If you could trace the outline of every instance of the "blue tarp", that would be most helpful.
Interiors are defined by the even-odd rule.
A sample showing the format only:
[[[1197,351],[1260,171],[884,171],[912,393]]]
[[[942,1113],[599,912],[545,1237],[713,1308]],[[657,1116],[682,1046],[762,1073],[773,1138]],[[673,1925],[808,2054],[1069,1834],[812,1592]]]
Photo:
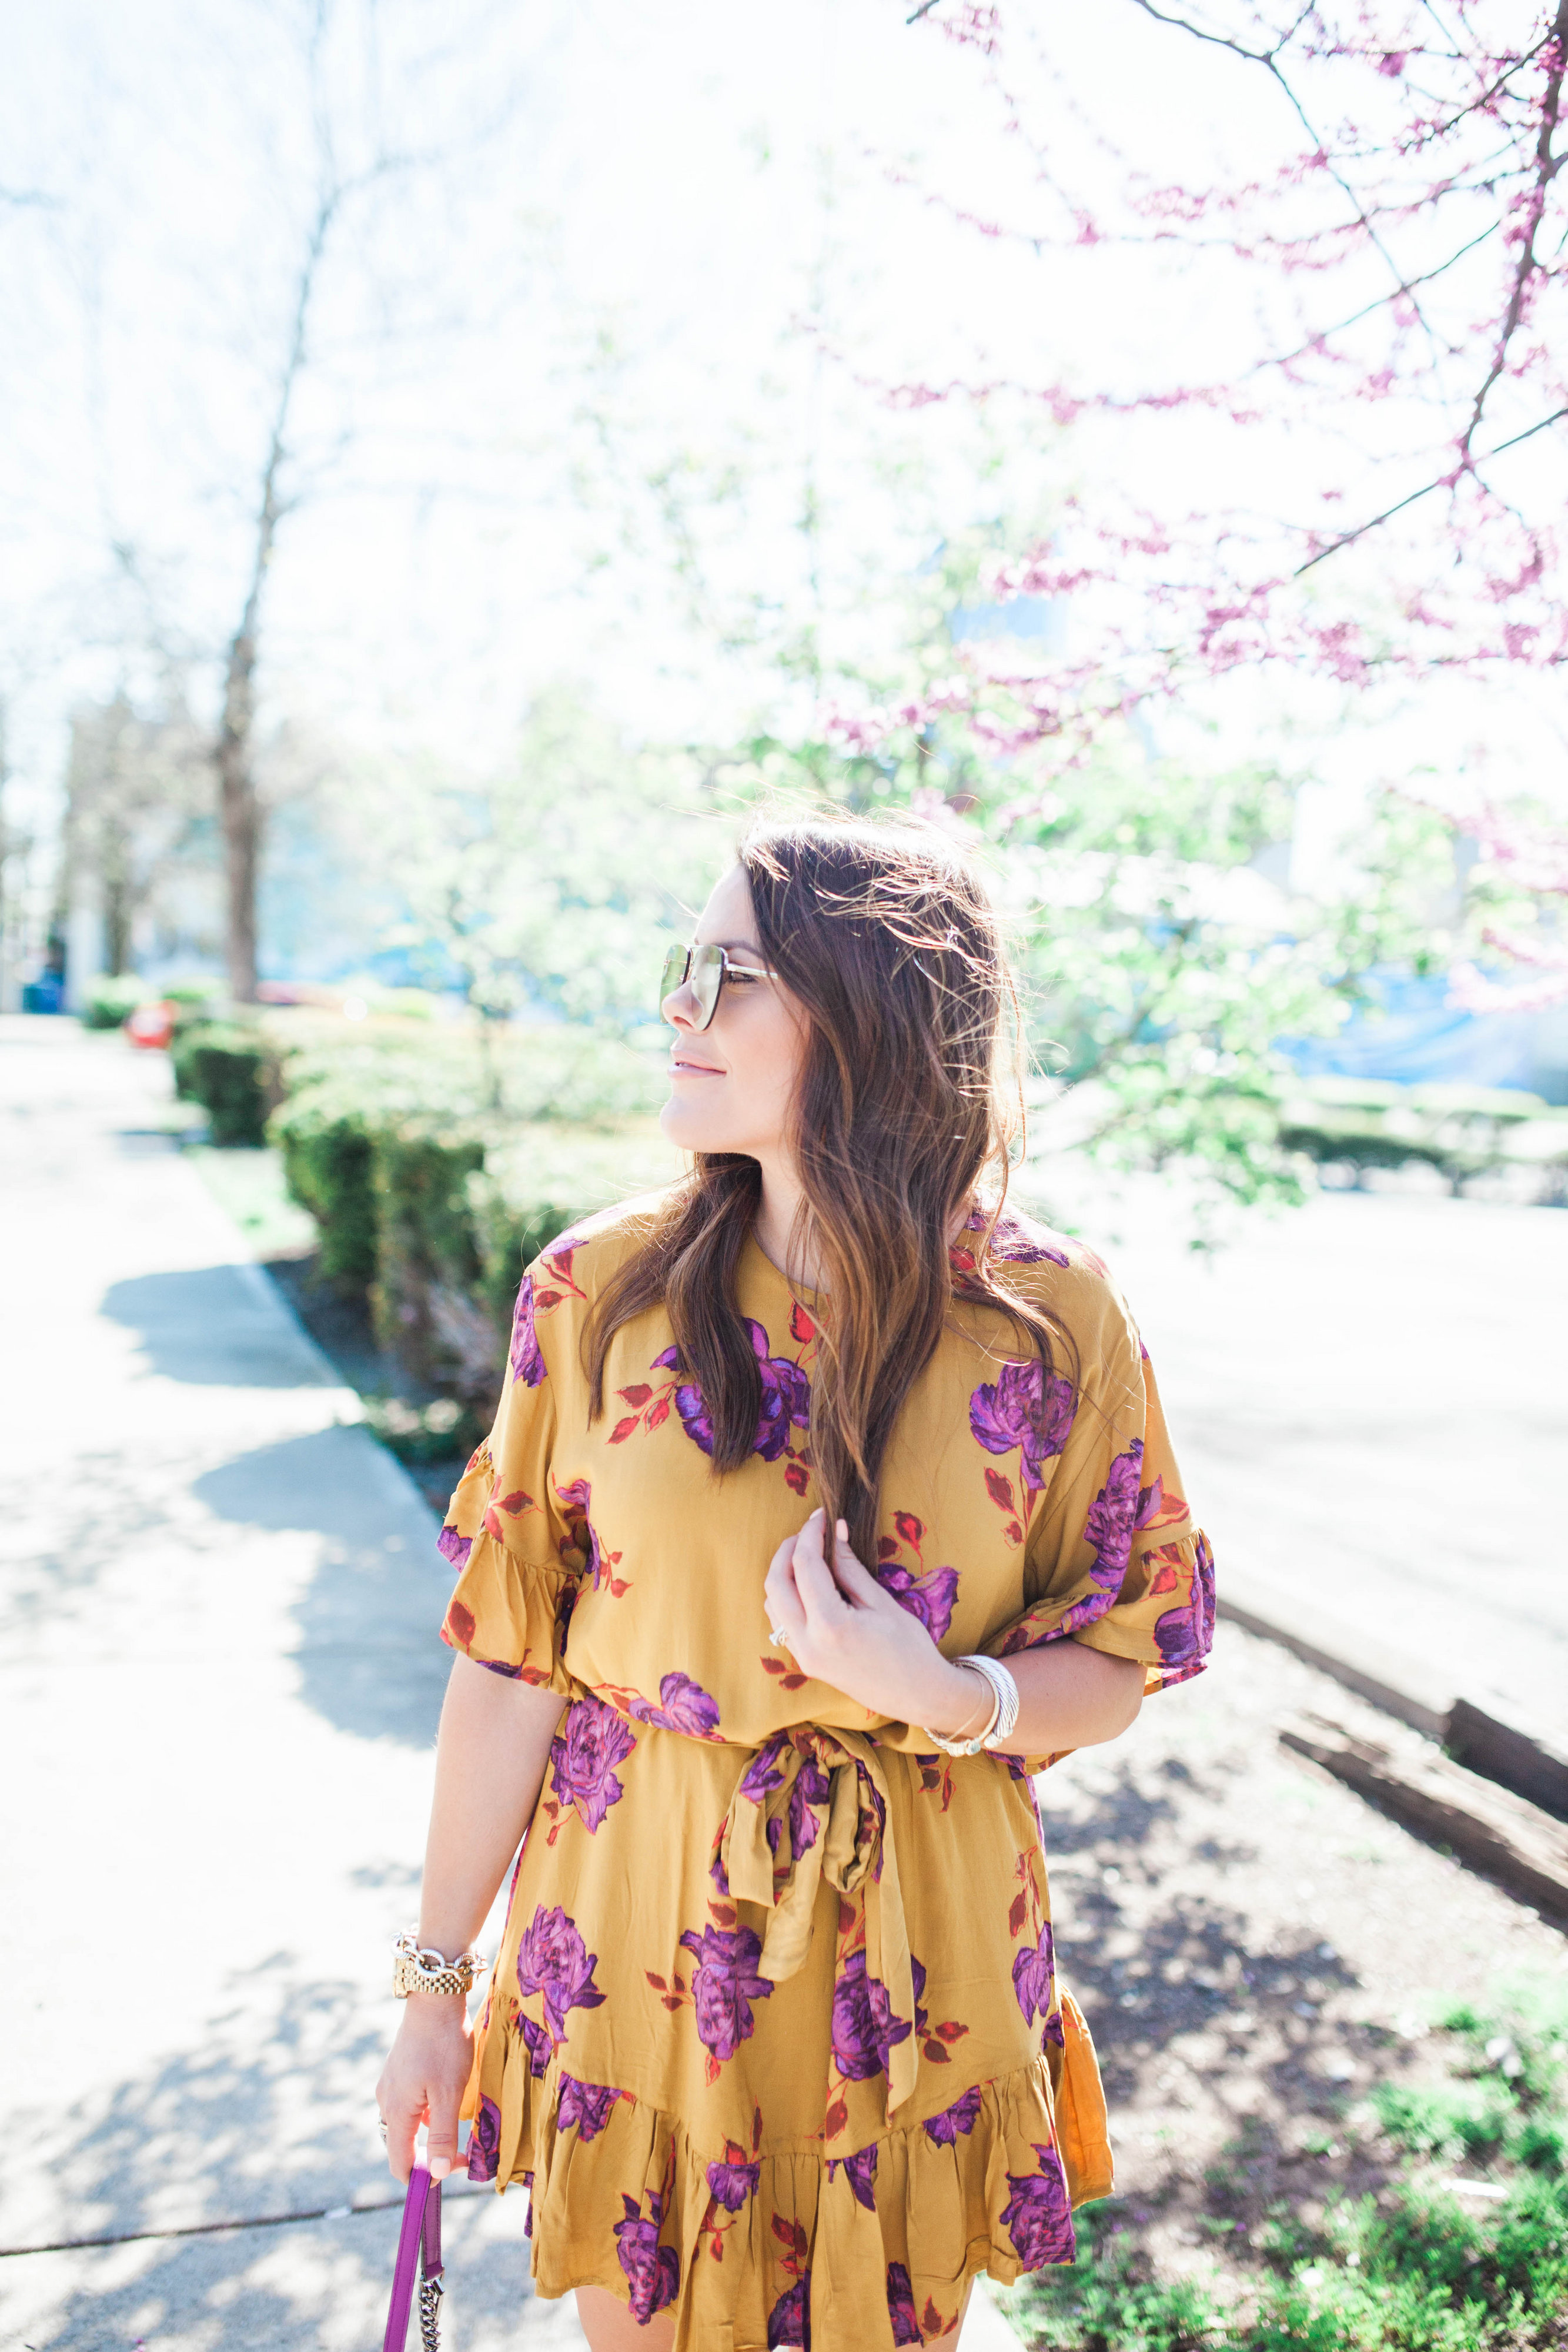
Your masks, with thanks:
[[[1450,983],[1446,974],[1422,978],[1385,972],[1375,977],[1373,988],[1379,1010],[1358,1013],[1333,1039],[1281,1040],[1282,1049],[1302,1075],[1334,1075],[1411,1083],[1442,1081],[1526,1089],[1561,1099],[1568,1072],[1552,1066],[1556,1059],[1542,1014],[1535,1013],[1469,1013],[1448,1003]]]

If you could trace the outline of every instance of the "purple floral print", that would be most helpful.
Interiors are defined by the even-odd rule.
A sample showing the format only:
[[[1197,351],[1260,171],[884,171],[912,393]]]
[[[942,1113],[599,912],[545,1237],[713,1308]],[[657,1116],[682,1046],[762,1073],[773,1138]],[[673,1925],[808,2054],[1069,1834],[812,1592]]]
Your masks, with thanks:
[[[596,1593],[601,1583],[614,1583],[604,1561],[604,1545],[600,1544],[600,1532],[588,1516],[588,1507],[592,1502],[592,1484],[583,1477],[573,1477],[568,1486],[556,1486],[557,1500],[564,1506],[573,1536],[588,1555],[588,1569]]]
[[[663,2202],[657,2195],[650,2197],[651,2219],[643,2219],[640,2202],[622,2193],[624,2218],[614,2225],[618,2259],[630,2288],[629,2306],[635,2321],[645,2327],[656,2313],[674,2301],[680,2285],[679,2258],[674,2249],[658,2244]]]
[[[830,2160],[828,2168],[829,2179],[841,2167],[848,2179],[856,2201],[867,2210],[875,2211],[874,2181],[878,2158],[877,2147],[873,2143],[848,2158]]]
[[[1025,2271],[1074,2259],[1075,2240],[1067,2189],[1059,2158],[1053,2146],[1033,2144],[1040,2169],[1036,2176],[1006,2176],[1011,2196],[1000,2217]]]
[[[831,2053],[845,2080],[866,2080],[884,2071],[891,2050],[910,2036],[910,2021],[894,2017],[886,1986],[868,1973],[864,1952],[852,1954],[834,1985],[831,2017]]]
[[[1050,1923],[1041,1923],[1038,1948],[1022,1947],[1013,1958],[1012,1979],[1018,2001],[1026,2023],[1032,2022],[1037,2015],[1043,2020],[1051,2010],[1054,1985],[1053,1935]]]
[[[708,1927],[699,1931],[685,1931],[679,1944],[696,1957],[691,1982],[698,2036],[718,2062],[729,2059],[756,2029],[751,2001],[770,1997],[774,1984],[756,1971],[762,1948],[756,1932],[747,1927],[726,1929]]]
[[[599,1830],[608,1811],[623,1794],[622,1785],[612,1768],[634,1752],[636,1737],[613,1707],[587,1696],[570,1706],[549,1751],[553,1786],[563,1808],[574,1805],[590,1833]]]
[[[1169,1680],[1185,1679],[1202,1669],[1212,1643],[1215,1612],[1215,1577],[1213,1557],[1206,1537],[1199,1535],[1196,1540],[1190,1594],[1185,1606],[1165,1612],[1156,1622],[1154,1634]]]
[[[782,1786],[787,1776],[789,1754],[792,1744],[789,1733],[781,1731],[773,1735],[757,1750],[740,1783],[740,1793],[754,1804],[761,1806],[773,1791]]]
[[[802,1369],[789,1359],[769,1356],[766,1327],[747,1317],[745,1320],[760,1374],[762,1393],[753,1451],[768,1463],[777,1461],[787,1453],[791,1427],[805,1432],[810,1423],[810,1384]],[[680,1381],[674,1391],[675,1407],[686,1433],[706,1454],[712,1455],[714,1443],[713,1424],[700,1390],[695,1382]],[[679,1371],[679,1349],[673,1346],[653,1360],[655,1368]]]
[[[812,1848],[821,1831],[814,1807],[827,1804],[832,1788],[830,1774],[810,1756],[803,1757],[789,1795],[788,1814],[793,1856],[799,1858]]]
[[[538,1907],[520,1941],[516,1969],[521,1994],[543,1993],[546,2023],[554,2042],[559,2043],[566,2038],[568,2011],[574,2007],[595,2008],[607,1998],[592,1982],[598,1955],[588,1953],[579,1930],[561,1906]]]
[[[437,1537],[437,1550],[456,1570],[461,1571],[466,1565],[472,1548],[474,1538],[462,1536],[455,1525],[444,1525]]]
[[[498,2170],[501,2122],[500,2110],[497,2103],[486,2095],[481,2095],[478,2112],[474,2122],[467,2148],[467,2175],[472,2181],[493,2182]]]
[[[515,1381],[530,1389],[538,1386],[545,1380],[547,1369],[538,1344],[535,1324],[535,1294],[532,1274],[525,1274],[517,1299],[510,1340],[509,1361]]]
[[[932,2143],[937,2146],[954,2146],[958,2136],[971,2134],[978,2119],[981,2106],[981,2092],[977,2085],[964,2094],[949,2107],[925,2121],[923,2128]]]
[[[779,2347],[799,2347],[799,2352],[810,2352],[810,2273],[809,2268],[779,2296],[768,2318],[768,2352],[779,2352]]]
[[[660,1704],[657,1708],[643,1697],[633,1697],[629,1703],[629,1711],[636,1720],[697,1738],[711,1739],[716,1736],[720,1715],[716,1703],[692,1677],[679,1671],[664,1675],[660,1683]]]
[[[576,2124],[580,2143],[589,2143],[603,2129],[622,2095],[615,2087],[582,2082],[563,2072],[560,2077],[557,2115],[558,2127],[563,2130]]]
[[[886,2298],[895,2347],[920,2346],[924,2341],[915,2305],[913,2288],[907,2266],[896,2261],[888,2265],[886,2274]]]
[[[957,1571],[950,1566],[936,1569],[919,1576],[897,1562],[881,1562],[873,1571],[879,1584],[924,1625],[933,1640],[941,1643],[949,1630],[958,1586]]]
[[[1134,1440],[1125,1453],[1113,1459],[1104,1485],[1091,1507],[1084,1525],[1084,1538],[1097,1552],[1092,1578],[1102,1591],[1119,1592],[1130,1560],[1132,1537],[1140,1502],[1140,1475],[1144,1452],[1143,1440]]]
[[[1027,1490],[1040,1490],[1043,1485],[1043,1463],[1061,1454],[1073,1423],[1075,1399],[1071,1381],[1048,1374],[1039,1358],[1005,1362],[996,1382],[979,1385],[970,1399],[970,1426],[977,1444],[996,1455],[1019,1450],[1022,1484]]]
[[[1031,1263],[1050,1262],[1066,1269],[1071,1264],[1068,1254],[1058,1246],[1036,1240],[1025,1228],[1019,1218],[1006,1209],[997,1217],[990,1245],[994,1256],[1010,1263]],[[977,1234],[983,1233],[988,1221],[988,1212],[977,1206],[966,1220],[966,1230]]]
[[[760,2163],[752,2161],[710,2163],[705,2169],[710,2193],[716,2202],[732,2214],[741,2210],[748,2198],[756,2193],[760,2175]]]
[[[525,2015],[520,2015],[517,2021],[528,2055],[529,2074],[536,2080],[542,2079],[547,2072],[553,2048],[551,2039],[545,2028]]]

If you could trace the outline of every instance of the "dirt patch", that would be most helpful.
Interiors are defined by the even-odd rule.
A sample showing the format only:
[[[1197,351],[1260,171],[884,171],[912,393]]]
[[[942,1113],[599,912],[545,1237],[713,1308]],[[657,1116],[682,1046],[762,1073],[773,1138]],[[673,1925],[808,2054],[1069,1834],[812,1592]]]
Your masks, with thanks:
[[[1210,1672],[1149,1702],[1125,1741],[1070,1758],[1040,1781],[1061,1970],[1089,2016],[1104,2073],[1118,2167],[1112,2221],[1163,2279],[1250,2264],[1266,2252],[1281,2202],[1311,2227],[1333,2194],[1376,2190],[1406,2161],[1382,2135],[1366,2099],[1375,2083],[1438,2080],[1445,2059],[1426,2031],[1434,2000],[1488,2002],[1507,1979],[1568,1972],[1568,1937],[1280,1747],[1277,1728],[1297,1711],[1312,1710],[1396,1749],[1423,1750],[1422,1739],[1272,1644],[1222,1623]]]

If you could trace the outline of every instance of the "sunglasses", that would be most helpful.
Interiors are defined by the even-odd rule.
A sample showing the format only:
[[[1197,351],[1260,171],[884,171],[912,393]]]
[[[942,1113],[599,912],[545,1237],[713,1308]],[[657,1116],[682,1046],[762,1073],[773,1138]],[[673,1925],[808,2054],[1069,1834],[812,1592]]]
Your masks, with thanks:
[[[660,983],[659,999],[661,1008],[669,996],[683,986],[689,986],[700,1015],[694,1025],[700,1031],[710,1025],[726,982],[744,986],[779,977],[774,971],[732,963],[723,948],[712,944],[688,947],[673,946],[665,958]]]

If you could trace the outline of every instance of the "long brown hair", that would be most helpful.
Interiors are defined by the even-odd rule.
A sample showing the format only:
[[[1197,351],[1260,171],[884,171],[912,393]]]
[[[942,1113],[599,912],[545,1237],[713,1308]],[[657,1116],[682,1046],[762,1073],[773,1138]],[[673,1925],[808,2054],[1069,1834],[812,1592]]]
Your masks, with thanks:
[[[977,872],[936,829],[833,816],[758,824],[740,844],[764,958],[805,1010],[809,1032],[793,1110],[792,1142],[804,1197],[790,1246],[821,1268],[809,1445],[830,1528],[842,1516],[858,1557],[875,1565],[881,1465],[904,1401],[937,1347],[955,1294],[1008,1315],[1051,1370],[1056,1335],[1051,1318],[1015,1290],[992,1240],[1007,1186],[1010,1142],[1022,1117],[1016,993],[998,924]],[[759,1369],[736,1302],[737,1268],[760,1200],[760,1167],[748,1156],[704,1153],[662,1208],[641,1251],[605,1285],[584,1333],[594,1417],[602,1412],[607,1349],[619,1328],[653,1305],[665,1307],[685,1372],[698,1384],[713,1426],[715,1471],[736,1469],[753,1453],[762,1400]],[[983,1182],[987,1205],[956,1264],[948,1244],[954,1228],[977,1206]]]

